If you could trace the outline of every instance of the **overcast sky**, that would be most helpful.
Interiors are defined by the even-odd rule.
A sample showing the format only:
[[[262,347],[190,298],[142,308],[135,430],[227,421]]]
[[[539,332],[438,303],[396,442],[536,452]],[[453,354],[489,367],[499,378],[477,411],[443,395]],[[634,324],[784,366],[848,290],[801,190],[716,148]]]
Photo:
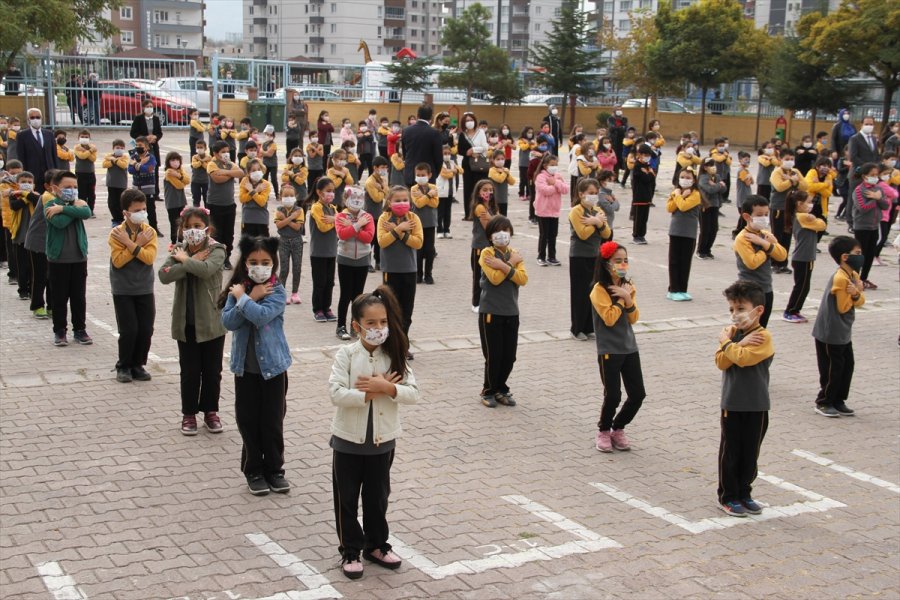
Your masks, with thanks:
[[[215,39],[223,39],[227,33],[240,33],[242,30],[242,4],[241,0],[206,0],[206,7],[205,16],[207,23],[206,36]]]

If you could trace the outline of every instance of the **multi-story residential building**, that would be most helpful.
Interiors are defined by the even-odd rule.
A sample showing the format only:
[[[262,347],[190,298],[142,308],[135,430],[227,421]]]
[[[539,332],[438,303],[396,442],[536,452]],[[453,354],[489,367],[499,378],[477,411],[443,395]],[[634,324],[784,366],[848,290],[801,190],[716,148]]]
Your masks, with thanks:
[[[820,11],[834,11],[840,6],[840,0],[744,0],[745,13],[749,18],[753,18],[757,27],[766,28],[770,34],[775,35],[783,34],[788,35],[795,34],[797,24],[801,17],[809,12]]]
[[[441,2],[433,0],[373,0],[361,2],[314,0],[243,0],[243,31],[246,56],[282,60],[299,58],[314,62],[337,64],[363,64],[365,55],[360,49],[360,41],[366,41],[372,61],[387,61],[403,47],[408,47],[421,56],[441,54],[440,33],[442,22]]]

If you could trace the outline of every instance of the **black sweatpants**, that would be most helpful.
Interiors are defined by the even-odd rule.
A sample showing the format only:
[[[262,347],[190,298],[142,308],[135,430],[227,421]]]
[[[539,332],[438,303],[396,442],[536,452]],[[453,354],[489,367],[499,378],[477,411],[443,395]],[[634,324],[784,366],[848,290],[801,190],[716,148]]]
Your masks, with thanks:
[[[792,240],[792,234],[785,231],[785,210],[774,210],[771,214],[771,222],[772,232],[779,244],[785,248],[789,257],[789,252]],[[773,266],[779,268],[787,268],[788,260],[786,257],[784,261],[778,261],[772,260]]]
[[[633,204],[632,208],[634,215],[632,238],[645,238],[647,231],[647,226],[649,218],[649,213],[650,207],[649,203],[641,203],[637,204]]]
[[[482,270],[479,262],[481,250],[476,248],[471,250],[470,259],[470,264],[472,272],[472,306],[476,307],[480,305],[480,300],[481,290],[480,283],[482,272]]]
[[[242,223],[241,228],[241,236],[258,237],[268,237],[269,233],[268,224],[260,224]]]
[[[121,196],[124,191],[124,188],[118,188],[108,187],[108,209],[110,213],[111,221],[113,227],[120,225],[124,221],[123,211],[121,207]]]
[[[519,315],[508,316],[491,314],[479,314],[479,330],[482,350],[485,361],[483,388],[481,392],[483,396],[492,396],[498,393],[508,393],[510,389],[507,383],[516,359],[519,324]]]
[[[226,246],[226,261],[230,258],[234,245],[234,230],[236,214],[236,205],[232,204],[227,206],[209,205],[210,215],[211,222],[215,231],[215,239]]]
[[[358,558],[361,552],[385,548],[389,535],[389,528],[386,517],[390,492],[390,472],[395,453],[393,449],[385,453],[370,455],[359,455],[333,451],[332,478],[335,516],[340,552],[343,557]],[[358,522],[359,497],[362,495],[363,525]]]
[[[592,313],[593,309],[590,299],[595,258],[585,257],[569,257],[570,293],[570,307],[571,321],[570,332],[574,335],[581,333],[586,335],[594,332]]]
[[[241,458],[241,470],[246,475],[283,473],[284,453],[283,423],[286,412],[286,396],[288,380],[286,371],[267,380],[258,374],[244,372],[243,376],[235,376],[235,417],[243,443]]]
[[[347,321],[348,309],[352,302],[356,297],[364,292],[365,285],[368,274],[368,265],[362,266],[353,266],[338,263],[337,268],[340,290],[338,305],[338,327],[347,327],[349,332],[349,324]]]
[[[31,295],[31,286],[32,278],[29,252],[25,249],[24,244],[13,244],[14,251],[17,270],[17,276],[18,286],[17,291],[20,296]]]
[[[639,410],[646,395],[643,380],[639,352],[627,354],[598,354],[598,360],[602,382],[604,386],[604,395],[598,427],[600,431],[618,430],[623,429],[631,422]],[[615,414],[621,402],[621,387],[623,383],[628,396],[619,414]]]
[[[534,205],[536,194],[536,189],[533,183],[529,183],[527,186],[527,192],[529,207],[529,221],[535,221],[537,218],[535,212]]]
[[[508,203],[498,203],[498,213],[501,215],[506,216],[508,213]]]
[[[156,209],[156,203],[158,199],[157,193],[152,195],[147,195],[146,205],[148,213],[148,220],[149,224],[155,231],[159,232],[158,221]]]
[[[225,335],[203,342],[196,342],[195,326],[187,325],[185,329],[187,342],[178,341],[182,415],[195,415],[199,412],[218,412],[221,386],[222,361],[224,349]]]
[[[763,327],[767,327],[773,308],[774,297],[774,293],[771,291],[764,293],[765,302],[764,307],[764,311],[760,319],[760,323]]]
[[[115,368],[138,368],[146,365],[151,343],[156,313],[154,293],[142,295],[125,295],[113,294],[113,300],[118,332],[118,360]]]
[[[820,384],[820,389],[816,398],[816,404],[823,406],[833,406],[845,403],[848,398],[855,365],[854,353],[851,342],[843,345],[828,344],[815,339],[815,344]]]
[[[451,196],[439,198],[439,204],[437,212],[437,224],[436,233],[450,233],[450,227],[452,212],[453,197]]]
[[[264,180],[267,179],[270,181],[275,197],[278,197],[279,193],[279,184],[278,165],[277,164],[273,165],[265,165],[266,171],[263,177]]]
[[[528,166],[519,166],[519,185],[518,192],[520,197],[526,196],[527,192],[527,182]]]
[[[8,279],[13,279],[17,278],[17,273],[15,255],[10,232],[7,228],[2,226],[2,220],[0,220],[0,235],[2,235],[2,243],[0,243],[0,262],[7,262],[8,274]]]
[[[48,280],[51,291],[53,330],[55,334],[66,335],[68,321],[67,310],[71,306],[73,331],[82,331],[86,329],[86,294],[87,262],[67,263],[61,263],[48,261]]]
[[[90,173],[76,173],[77,186],[79,198],[86,201],[93,214],[96,200],[96,174],[92,172]]]
[[[436,227],[425,227],[423,230],[423,247],[417,251],[417,277],[432,276],[435,251],[435,245]]]
[[[890,235],[891,227],[896,219],[898,209],[894,208],[889,221],[881,221],[879,225],[880,226],[879,237],[875,251],[875,257],[880,257],[882,251]]]
[[[669,285],[668,292],[673,293],[686,293],[687,291],[692,262],[693,254],[696,244],[696,240],[688,237],[669,235],[670,240],[668,256]]]
[[[179,207],[175,208],[167,208],[167,214],[170,227],[170,240],[175,244],[178,240],[178,234],[180,215],[184,207]]]
[[[411,324],[415,301],[416,291],[416,274],[411,272],[409,273],[393,273],[383,272],[383,282],[390,286],[396,297],[400,306],[403,317],[403,322],[404,330],[408,335]]]
[[[711,249],[716,239],[718,231],[719,207],[709,207],[701,211],[700,218],[698,250],[698,255],[706,255],[711,254]]]
[[[538,251],[538,259],[543,260],[556,260],[556,242],[558,231],[559,217],[538,217],[539,232]]]
[[[194,207],[200,207],[202,202],[203,206],[206,206],[209,186],[209,183],[191,183],[191,189],[192,203]]]
[[[30,310],[33,311],[42,308],[48,308],[52,309],[52,295],[47,277],[48,267],[48,262],[45,254],[41,252],[34,252],[28,251],[30,264],[31,280],[30,296],[31,296]]]
[[[372,154],[360,154],[359,157],[359,164],[358,171],[359,181],[365,182],[363,175],[364,170],[370,176],[373,172],[373,167],[372,163],[374,158]]]
[[[757,186],[757,195],[763,196],[768,200],[770,199],[771,193],[772,188],[770,184],[761,184]]]
[[[312,279],[313,284],[312,289],[311,307],[313,312],[324,312],[331,309],[333,297],[336,257],[312,257],[311,255],[310,259]]]
[[[862,230],[854,229],[853,235],[859,243],[864,259],[863,269],[860,272],[860,276],[863,281],[867,280],[874,260],[877,247],[878,239],[880,233],[878,229],[872,230]]]
[[[751,498],[752,484],[757,476],[757,464],[761,445],[768,427],[768,411],[740,412],[722,410],[720,419],[721,425],[721,432],[719,454],[719,481],[717,493],[720,504],[732,501],[739,501]]]
[[[810,261],[792,261],[792,265],[794,285],[785,310],[785,314],[799,315],[810,290],[810,285],[813,268],[815,263]]]

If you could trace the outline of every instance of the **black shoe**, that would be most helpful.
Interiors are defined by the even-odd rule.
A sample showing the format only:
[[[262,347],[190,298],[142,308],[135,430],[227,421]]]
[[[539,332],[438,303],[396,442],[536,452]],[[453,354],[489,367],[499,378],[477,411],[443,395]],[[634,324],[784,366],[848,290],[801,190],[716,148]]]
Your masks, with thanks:
[[[344,326],[339,326],[336,331],[336,337],[342,340],[346,341],[352,339],[349,333]]]
[[[421,275],[417,275],[416,279],[416,283],[418,284],[422,284],[423,282],[423,276]]]
[[[117,373],[116,380],[121,383],[132,383],[133,379],[130,368],[117,368],[116,371]]]
[[[227,257],[223,264],[223,270],[229,271],[233,269],[232,265],[229,259]]]
[[[427,285],[434,285],[435,282],[433,277],[430,275],[426,275],[424,278],[424,283]]]
[[[413,353],[409,352],[408,351],[406,357],[407,361],[412,361],[414,360],[414,356]]]
[[[265,476],[265,480],[268,484],[268,488],[273,492],[280,493],[286,493],[290,491],[290,483],[284,478],[284,472],[277,472]]]
[[[139,366],[141,367],[131,368],[131,374],[132,378],[136,381],[149,381],[153,378],[150,373],[146,371],[145,367]]]
[[[250,493],[256,496],[263,496],[268,494],[270,490],[269,485],[265,478],[260,474],[254,474],[252,475],[247,475],[247,482]]]
[[[368,268],[368,272],[371,273],[375,273],[375,267],[371,265],[369,265]]]
[[[855,414],[854,410],[849,408],[845,403],[834,404],[834,409],[838,412],[840,416],[854,416]]]

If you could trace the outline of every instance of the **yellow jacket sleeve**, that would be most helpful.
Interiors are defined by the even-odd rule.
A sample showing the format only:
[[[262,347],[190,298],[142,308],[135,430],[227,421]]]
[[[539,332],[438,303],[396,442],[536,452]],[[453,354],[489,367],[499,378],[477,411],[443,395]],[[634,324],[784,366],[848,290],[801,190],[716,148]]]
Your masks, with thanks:
[[[319,231],[324,233],[330,231],[335,227],[334,223],[328,223],[323,220],[325,215],[322,206],[320,202],[315,202],[310,208],[309,213],[310,217],[314,222]]]
[[[749,181],[751,177],[749,170],[745,168],[741,168],[738,173],[738,179],[749,186]]]
[[[865,297],[863,291],[859,289],[859,296],[855,301],[847,291],[847,285],[851,280],[845,271],[841,267],[834,276],[832,287],[830,291],[835,297],[837,310],[842,314],[846,313],[852,308],[862,306],[865,302]]]
[[[57,155],[60,160],[67,161],[71,161],[75,159],[74,152],[66,149],[62,146],[57,146]]]
[[[792,183],[791,182],[788,175],[784,173],[783,169],[777,168],[771,173],[770,182],[773,189],[779,192],[784,192],[791,188]]]
[[[633,324],[639,319],[639,313],[636,302],[630,311],[620,304],[618,300],[614,301],[605,288],[599,284],[595,284],[590,296],[591,302],[594,309],[603,321],[608,327],[612,327],[624,313],[627,317],[628,323]],[[636,298],[636,289],[632,294],[632,298]]]
[[[155,261],[157,253],[157,237],[154,230],[152,238],[147,244],[140,249],[136,255],[129,252],[125,246],[113,238],[111,232],[108,241],[110,249],[110,256],[114,268],[120,268],[135,258],[148,265],[153,265]],[[127,225],[123,224],[118,227],[128,232]],[[141,225],[141,231],[148,229],[149,225]]]
[[[701,198],[698,190],[693,190],[685,198],[682,194],[680,189],[676,189],[671,192],[666,204],[666,209],[669,213],[673,213],[677,211],[686,212],[701,204]]]
[[[377,181],[374,176],[369,176],[366,181],[365,185],[365,189],[368,194],[375,203],[382,203],[385,197],[385,193]]]
[[[242,204],[253,202],[260,206],[266,206],[271,188],[271,184],[266,180],[261,180],[261,185],[253,191],[247,191],[243,184],[250,180],[245,176],[241,181],[239,196],[239,199]]]
[[[423,192],[419,185],[414,185],[410,191],[412,201],[416,207],[421,209],[426,207],[437,208],[439,204],[439,198],[437,194],[437,187],[433,184],[428,184],[428,188],[427,192]]]
[[[201,122],[197,120],[193,119],[190,122],[190,127],[199,132],[202,133],[206,132],[206,126]]]
[[[719,346],[715,358],[717,367],[721,370],[725,370],[734,365],[741,367],[748,367],[756,365],[774,355],[774,348],[771,335],[766,329],[762,328],[756,331],[763,335],[764,340],[761,344],[741,346],[729,340]]]
[[[797,213],[796,215],[798,222],[803,228],[818,232],[826,230],[826,225],[825,221],[809,213]]]
[[[528,279],[524,264],[524,261],[514,267],[510,265],[510,271],[507,273],[500,269],[494,269],[486,264],[487,257],[497,258],[496,249],[492,246],[481,251],[479,258],[479,263],[483,272],[490,283],[496,287],[508,279],[520,287],[527,284]]]
[[[579,239],[586,240],[590,238],[593,234],[599,230],[603,239],[608,239],[611,235],[611,231],[607,223],[604,223],[602,227],[597,227],[593,225],[586,225],[581,222],[582,217],[584,217],[584,209],[580,204],[569,210],[568,218],[573,230]]]
[[[96,147],[92,146],[84,150],[83,145],[79,144],[74,147],[73,151],[76,158],[87,161],[95,162],[97,158],[97,152]]]
[[[180,190],[185,188],[190,182],[190,177],[183,167],[179,168],[180,177],[174,177],[169,175],[168,170],[166,172],[165,180],[171,185],[175,188]]]
[[[577,161],[577,165],[579,172],[582,176],[589,176],[594,170],[593,163],[586,161]]]
[[[771,256],[774,261],[782,261],[786,259],[787,253],[784,247],[777,243],[772,244],[768,252],[761,249],[756,249],[752,243],[744,237],[746,230],[743,230],[736,238],[732,247],[743,263],[750,269],[757,269],[765,262],[767,257]]]

